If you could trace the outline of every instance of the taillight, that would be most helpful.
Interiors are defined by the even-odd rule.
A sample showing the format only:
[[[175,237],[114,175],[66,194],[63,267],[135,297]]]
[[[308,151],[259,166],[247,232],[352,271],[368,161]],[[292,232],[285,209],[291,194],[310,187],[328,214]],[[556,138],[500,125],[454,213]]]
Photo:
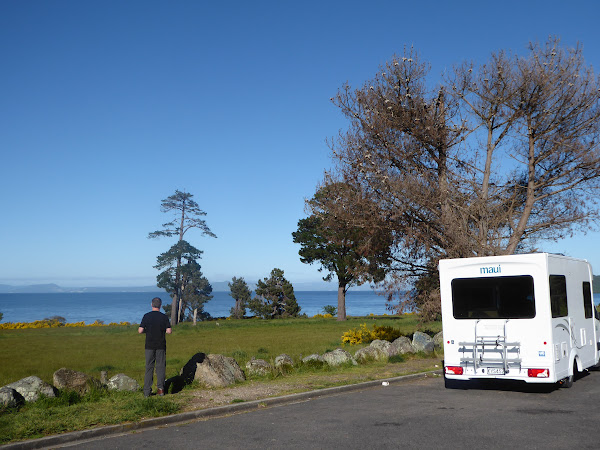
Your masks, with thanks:
[[[528,369],[528,377],[535,378],[548,378],[549,376],[549,369]]]
[[[446,366],[445,369],[445,373],[447,374],[458,375],[462,375],[463,373],[463,368],[459,366]]]

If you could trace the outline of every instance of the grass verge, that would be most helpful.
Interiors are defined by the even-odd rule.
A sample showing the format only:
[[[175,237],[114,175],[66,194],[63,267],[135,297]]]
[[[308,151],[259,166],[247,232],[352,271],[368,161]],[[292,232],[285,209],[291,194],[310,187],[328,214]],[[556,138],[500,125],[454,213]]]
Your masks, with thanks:
[[[177,395],[144,399],[141,393],[120,393],[101,390],[85,396],[62,392],[56,399],[44,398],[16,409],[0,409],[0,444],[100,426],[136,421],[191,410],[358,382],[384,378],[433,369],[441,358],[418,355],[406,359],[396,358],[388,362],[332,368],[326,365],[312,364],[299,364],[289,373],[274,372],[266,377],[253,377],[244,383],[221,389],[203,389],[194,385]],[[236,320],[202,322],[195,327],[185,324],[175,327],[173,334],[167,337],[167,377],[175,375],[193,354],[198,352],[223,354],[234,357],[243,369],[250,358],[255,357],[272,361],[279,354],[286,353],[296,361],[309,354],[326,352],[341,347],[353,353],[361,346],[341,346],[341,334],[364,323],[395,327],[408,335],[420,326],[414,316],[399,317],[381,317],[351,318],[345,322],[338,322],[334,319]],[[118,326],[114,327],[0,330],[0,360],[7,361],[0,375],[0,386],[34,374],[51,384],[53,372],[65,366],[98,377],[101,370],[108,370],[110,375],[125,373],[143,383],[144,364],[143,337],[137,334],[137,326]],[[420,327],[434,332],[441,330],[441,322]]]

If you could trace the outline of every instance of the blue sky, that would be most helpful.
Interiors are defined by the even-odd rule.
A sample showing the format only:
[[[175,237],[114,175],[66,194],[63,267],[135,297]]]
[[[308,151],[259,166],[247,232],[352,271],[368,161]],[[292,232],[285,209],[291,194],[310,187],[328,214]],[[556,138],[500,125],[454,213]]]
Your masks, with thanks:
[[[484,61],[493,50],[508,49],[522,54],[530,40],[545,41],[549,35],[560,35],[567,46],[582,42],[587,63],[600,68],[600,5],[595,1],[414,2],[394,1],[222,1],[0,1],[0,85],[0,129],[2,217],[0,224],[0,284],[57,283],[66,286],[104,286],[153,285],[156,256],[174,243],[168,240],[149,240],[145,237],[170,218],[160,212],[160,201],[178,189],[190,192],[207,215],[206,220],[217,240],[190,233],[187,240],[205,252],[200,265],[212,283],[242,276],[254,283],[278,266],[294,284],[321,280],[317,267],[300,263],[291,235],[304,212],[304,199],[311,197],[330,161],[326,141],[347,124],[329,100],[346,81],[356,86],[371,78],[380,66],[406,46],[414,46],[437,74],[464,60]],[[549,250],[589,259],[600,274],[598,232],[544,247]]]

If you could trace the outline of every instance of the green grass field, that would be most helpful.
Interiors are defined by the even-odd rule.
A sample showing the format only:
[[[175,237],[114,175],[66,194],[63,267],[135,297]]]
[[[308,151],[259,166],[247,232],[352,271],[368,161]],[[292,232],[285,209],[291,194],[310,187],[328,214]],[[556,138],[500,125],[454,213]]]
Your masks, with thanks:
[[[267,360],[285,352],[295,360],[312,353],[321,353],[341,346],[341,335],[346,331],[363,323],[392,326],[409,335],[419,326],[414,315],[402,317],[354,318],[341,322],[331,319],[233,320],[202,322],[195,327],[189,324],[178,325],[167,339],[167,376],[175,375],[194,353],[200,352],[221,354],[235,358],[242,368],[253,355]],[[109,376],[119,373],[125,373],[142,383],[144,370],[144,335],[138,335],[137,326],[116,326],[110,327],[53,328],[43,329],[0,330],[0,360],[2,364],[0,375],[0,386],[34,374],[52,385],[52,376],[55,371],[63,367],[84,372],[99,378],[101,370],[108,370]],[[441,323],[431,323],[420,327],[436,332],[441,330]]]
[[[234,357],[243,370],[247,361],[253,357],[271,360],[284,352],[296,360],[313,353],[323,353],[339,347],[345,348],[353,354],[361,345],[342,347],[341,338],[343,333],[362,324],[395,327],[408,336],[416,329],[434,332],[441,331],[441,322],[419,325],[415,316],[351,318],[343,323],[332,319],[233,320],[202,322],[195,327],[189,324],[178,325],[167,338],[167,377],[175,375],[194,353],[200,352],[221,354]],[[40,329],[0,330],[0,387],[33,374],[52,384],[52,373],[63,367],[84,372],[98,378],[102,370],[108,371],[109,377],[118,373],[124,373],[136,379],[142,386],[144,369],[144,335],[138,335],[137,326],[114,326],[108,327],[55,328]],[[15,409],[0,410],[0,443],[83,429],[95,426],[138,420],[177,412],[182,406],[182,396],[151,397],[145,400],[141,393],[96,392],[90,395],[82,397],[64,392],[57,399],[46,399]],[[343,367],[334,369],[335,373],[355,370],[366,372],[377,369]],[[296,374],[285,375],[304,379],[311,374],[301,370]]]

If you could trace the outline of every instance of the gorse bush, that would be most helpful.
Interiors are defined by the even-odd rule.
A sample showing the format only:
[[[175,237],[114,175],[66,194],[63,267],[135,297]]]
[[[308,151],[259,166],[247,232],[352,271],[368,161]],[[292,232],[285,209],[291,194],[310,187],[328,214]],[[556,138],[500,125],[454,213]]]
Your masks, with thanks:
[[[388,326],[379,326],[373,323],[373,329],[369,330],[365,322],[359,328],[355,328],[343,333],[341,340],[343,344],[351,344],[349,345],[364,343],[369,343],[375,340],[382,340],[393,341],[404,334],[398,329]]]
[[[364,343],[372,341],[370,332],[367,327],[366,322],[365,324],[361,324],[359,328],[351,329],[342,334],[342,338],[341,339],[343,344],[357,344]]]
[[[47,319],[30,322],[21,322],[0,324],[0,329],[10,330],[21,329],[59,328],[60,327],[82,327],[127,326],[132,325],[128,322],[121,322],[117,323],[113,322],[107,325],[101,321],[97,320],[91,324],[87,324],[83,321],[70,323],[66,323],[53,317],[52,319]]]

